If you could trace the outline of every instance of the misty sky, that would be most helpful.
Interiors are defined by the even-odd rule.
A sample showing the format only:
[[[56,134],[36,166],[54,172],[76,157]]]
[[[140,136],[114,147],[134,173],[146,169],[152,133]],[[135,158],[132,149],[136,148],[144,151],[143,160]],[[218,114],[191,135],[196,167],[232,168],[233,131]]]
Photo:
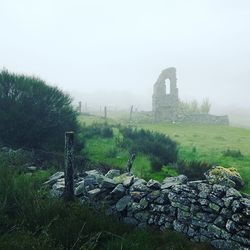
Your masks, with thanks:
[[[15,72],[38,76],[52,84],[71,92],[79,99],[94,103],[93,96],[100,97],[99,102],[118,105],[124,102],[136,102],[142,108],[150,108],[153,85],[161,71],[165,68],[173,66],[177,68],[177,75],[180,97],[185,100],[194,98],[201,100],[207,96],[214,105],[223,106],[231,105],[250,108],[250,0],[244,0],[148,0],[37,0],[0,0],[0,68],[4,67]]]

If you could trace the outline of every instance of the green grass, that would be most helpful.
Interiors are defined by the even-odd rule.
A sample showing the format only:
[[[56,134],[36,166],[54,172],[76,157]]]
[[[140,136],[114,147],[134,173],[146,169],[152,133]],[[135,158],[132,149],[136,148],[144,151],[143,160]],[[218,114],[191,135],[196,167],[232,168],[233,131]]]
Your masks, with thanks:
[[[160,124],[140,124],[139,127],[155,131],[161,132],[168,135],[179,143],[180,147],[179,155],[179,159],[208,161],[210,163],[227,167],[235,167],[239,172],[247,184],[242,191],[250,193],[250,129],[238,128],[227,126],[203,125],[179,124],[172,124],[162,123]],[[223,151],[228,149],[235,150],[240,150],[244,157],[234,157],[224,156]]]
[[[125,169],[130,155],[128,151],[124,149],[119,148],[116,144],[115,138],[102,138],[96,137],[98,138],[92,138],[86,141],[84,152],[91,160],[97,163],[103,163],[118,169]],[[137,155],[136,159],[133,165],[133,171],[137,176],[144,177],[145,173],[149,173],[151,169],[149,159],[144,155]]]
[[[175,124],[163,123],[155,124],[145,116],[144,117],[139,116],[139,118],[135,116],[133,126],[163,133],[170,136],[173,139],[179,143],[179,158],[186,160],[193,160],[206,161],[215,165],[221,165],[225,167],[235,167],[239,172],[243,178],[246,184],[242,191],[250,194],[250,129],[240,128],[228,126],[206,125],[180,124]],[[109,124],[116,124],[121,123],[127,125],[127,117],[123,118],[116,114],[109,119]],[[238,150],[242,153],[243,157],[234,157],[226,156],[222,153],[228,149],[233,150]],[[91,118],[84,116],[80,116],[79,120],[90,125],[93,120],[96,122],[103,122],[103,120],[97,117]],[[150,173],[150,177],[160,180],[164,178],[165,174],[163,171],[159,173]],[[147,173],[147,165],[144,161],[141,165],[145,165],[144,172]],[[121,164],[126,164],[127,157],[125,156]],[[101,155],[96,154],[94,158],[99,159]],[[137,174],[141,166],[136,166]],[[117,165],[119,159],[113,159]],[[113,160],[109,159],[110,163]],[[105,148],[104,144],[102,148]]]

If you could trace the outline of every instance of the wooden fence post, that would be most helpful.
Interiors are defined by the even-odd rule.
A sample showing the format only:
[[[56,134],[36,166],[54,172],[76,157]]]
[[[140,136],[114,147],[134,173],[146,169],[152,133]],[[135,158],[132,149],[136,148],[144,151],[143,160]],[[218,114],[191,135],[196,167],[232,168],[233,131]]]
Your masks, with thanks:
[[[107,106],[105,106],[104,109],[104,118],[106,124],[107,122]]]
[[[130,110],[129,123],[133,122],[132,121],[133,107],[133,105],[132,105]]]
[[[126,169],[128,173],[131,173],[131,170],[134,162],[136,158],[136,154],[134,153],[132,153],[127,163],[127,165]]]
[[[82,111],[82,102],[80,100],[79,105],[79,112],[81,115]]]
[[[73,201],[74,199],[74,132],[66,132],[65,135],[65,172],[64,176],[65,180],[65,184],[64,197],[65,201]]]

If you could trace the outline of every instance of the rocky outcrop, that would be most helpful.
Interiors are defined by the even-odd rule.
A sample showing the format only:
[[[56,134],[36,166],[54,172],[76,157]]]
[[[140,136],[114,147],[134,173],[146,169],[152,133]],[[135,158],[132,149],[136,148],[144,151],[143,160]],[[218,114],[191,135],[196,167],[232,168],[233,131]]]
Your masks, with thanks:
[[[107,210],[107,214],[116,216],[125,223],[132,224],[139,227],[144,227],[148,225],[156,227],[164,231],[167,228],[171,228],[186,235],[195,242],[211,242],[212,246],[218,249],[250,249],[250,200],[248,196],[241,193],[232,187],[212,183],[208,181],[188,181],[187,177],[182,175],[177,177],[166,178],[163,183],[153,180],[146,181],[136,177],[128,173],[120,174],[119,170],[110,170],[105,176],[95,170],[91,170],[79,175],[75,180],[75,194],[82,203],[96,206],[106,204]],[[50,178],[47,184],[51,186],[51,194],[55,197],[59,197],[63,195],[64,181],[62,173],[57,173]]]

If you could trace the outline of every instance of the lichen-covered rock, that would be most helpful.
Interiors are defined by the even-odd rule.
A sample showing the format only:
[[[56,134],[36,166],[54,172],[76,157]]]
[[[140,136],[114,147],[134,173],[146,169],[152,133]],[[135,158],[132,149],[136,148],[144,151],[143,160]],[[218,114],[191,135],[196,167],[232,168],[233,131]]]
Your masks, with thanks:
[[[116,184],[113,179],[109,178],[104,176],[101,183],[101,187],[104,188],[111,188],[111,189],[115,187],[116,185]]]
[[[101,193],[101,189],[100,188],[96,188],[96,189],[91,190],[87,192],[90,197],[90,198],[94,198]]]
[[[49,185],[51,186],[57,182],[57,180],[63,177],[64,177],[64,172],[57,172],[48,178],[50,179],[43,184],[45,185]]]
[[[166,189],[171,187],[175,185],[187,183],[188,178],[184,175],[180,175],[176,177],[166,177],[163,181],[163,186],[162,184],[161,189]]]
[[[125,188],[122,184],[118,184],[111,192],[111,194],[110,192],[111,196],[115,198],[115,199],[120,198],[125,194]]]
[[[147,195],[147,199],[149,202],[153,202],[155,200],[159,197],[160,197],[161,193],[160,190],[156,190],[154,191],[153,191]]]
[[[134,176],[127,173],[125,173],[119,176],[114,177],[113,180],[116,184],[122,184],[126,187],[130,187],[128,186],[132,185],[134,178]]]
[[[56,182],[55,185],[54,183],[50,192],[51,197],[55,198],[59,198],[62,197],[64,192],[65,186],[64,182]]]
[[[122,173],[119,172],[121,171],[116,169],[112,169],[108,171],[105,175],[105,177],[113,179],[113,178],[118,176]]]
[[[149,180],[147,183],[147,187],[154,189],[160,189],[161,187],[161,185],[158,181],[154,180],[150,179],[152,180]]]
[[[145,211],[141,212],[135,213],[135,215],[134,215],[136,219],[140,222],[147,222],[149,217],[149,212]]]
[[[131,204],[131,196],[127,195],[123,197],[116,203],[116,207],[117,211],[121,212],[125,210],[129,204],[130,202]]]
[[[212,186],[208,184],[204,183],[199,183],[197,186],[197,187],[199,191],[198,197],[199,195],[199,197],[204,199],[208,198],[209,195],[212,191]]]
[[[226,228],[228,232],[229,231],[231,233],[235,233],[240,230],[239,226],[233,221],[232,220],[228,220],[226,224]]]
[[[133,184],[132,185],[130,188],[130,192],[136,191],[143,192],[148,192],[149,190],[150,189],[146,186],[146,182],[141,182],[143,181],[139,180],[137,181]]]
[[[131,192],[130,193],[130,194],[133,200],[137,202],[138,202],[144,197],[147,195],[147,192],[133,191]]]
[[[216,166],[206,172],[205,175],[206,178],[210,184],[218,184],[229,187],[233,187],[238,189],[243,187],[244,186],[244,182],[242,178],[238,172],[235,168],[225,168],[221,166]]]
[[[213,246],[217,249],[237,250],[246,250],[248,249],[241,246],[241,245],[234,241],[228,240],[230,241],[226,241],[221,239],[215,239],[217,240],[212,240],[211,242],[212,246]]]
[[[242,196],[240,192],[233,188],[229,188],[226,193],[226,197],[228,197],[241,198]]]

